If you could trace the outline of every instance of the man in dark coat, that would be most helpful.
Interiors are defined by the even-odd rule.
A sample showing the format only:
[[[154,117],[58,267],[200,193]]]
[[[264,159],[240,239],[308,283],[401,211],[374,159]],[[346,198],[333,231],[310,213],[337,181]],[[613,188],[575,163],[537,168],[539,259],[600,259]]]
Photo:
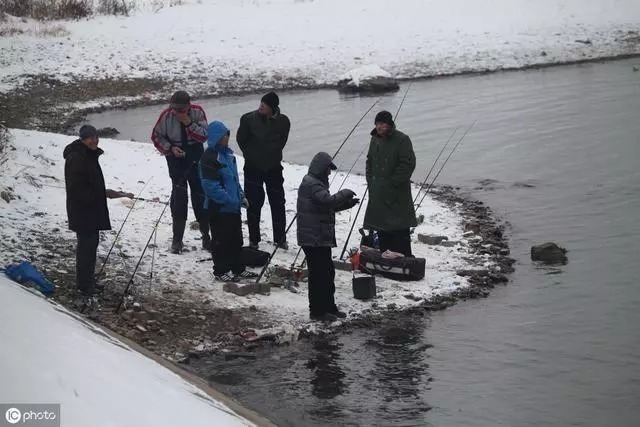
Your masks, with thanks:
[[[297,239],[306,256],[309,273],[309,301],[310,317],[315,320],[333,320],[337,317],[346,317],[345,313],[339,311],[335,303],[334,295],[335,291],[335,271],[332,259],[331,248],[336,247],[335,228],[335,212],[351,208],[359,202],[352,190],[344,189],[333,195],[330,194],[328,178],[332,170],[336,169],[329,154],[321,152],[314,156],[308,170],[298,190],[297,209]]]
[[[98,138],[96,129],[92,126],[86,125],[81,127],[78,139],[65,147],[63,154],[65,161],[66,204],[69,228],[76,233],[77,238],[76,259],[76,287],[87,296],[91,296],[95,290],[95,276],[96,253],[99,240],[99,230],[111,230],[108,208],[106,198],[126,197],[133,198],[133,194],[119,192],[105,188],[104,178],[99,162],[99,156],[103,154],[103,150],[98,147]]]
[[[162,112],[156,124],[153,129],[151,138],[155,146],[166,158],[172,185],[170,204],[172,219],[173,234],[171,252],[175,254],[181,253],[183,248],[183,239],[188,213],[188,203],[187,184],[190,188],[192,208],[199,224],[202,237],[202,248],[209,250],[211,246],[208,221],[204,209],[204,196],[197,165],[204,151],[203,143],[207,141],[207,120],[204,110],[198,105],[192,103],[189,95],[183,91],[176,91],[171,98],[170,106]]]
[[[282,162],[283,150],[287,141],[290,129],[290,122],[287,116],[281,113],[279,107],[279,98],[273,91],[262,97],[258,110],[247,113],[241,117],[236,139],[245,159],[244,172],[244,190],[250,206],[247,211],[250,245],[256,249],[261,239],[260,230],[260,219],[265,197],[264,186],[265,186],[271,209],[274,243],[284,249],[288,249],[285,232],[286,224],[284,183]]]
[[[411,184],[410,179],[415,168],[416,161],[410,138],[403,133],[396,129],[391,113],[387,111],[381,111],[375,117],[375,127],[371,133],[371,139],[366,162],[366,176],[370,197],[364,220],[364,228],[378,231],[380,251],[384,251],[388,249],[412,257],[410,234],[410,228],[417,225],[411,190]]]

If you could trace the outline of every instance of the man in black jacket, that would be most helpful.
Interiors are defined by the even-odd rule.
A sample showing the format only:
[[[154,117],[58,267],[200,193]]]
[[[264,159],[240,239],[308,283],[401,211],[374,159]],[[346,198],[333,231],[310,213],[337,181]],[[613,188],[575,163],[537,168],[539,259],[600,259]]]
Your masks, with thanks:
[[[247,113],[242,116],[236,138],[245,159],[244,172],[244,191],[249,204],[247,211],[250,245],[256,249],[261,239],[260,230],[260,219],[265,197],[264,186],[265,186],[271,209],[272,218],[274,243],[286,250],[288,246],[285,233],[286,225],[284,184],[282,162],[283,150],[287,141],[290,129],[290,122],[287,116],[281,113],[279,107],[279,98],[273,91],[262,97],[258,110]]]
[[[332,170],[336,169],[329,154],[321,152],[314,156],[309,167],[308,174],[304,177],[298,190],[297,209],[297,239],[306,256],[309,273],[309,299],[310,317],[315,320],[333,320],[338,317],[346,317],[345,313],[339,311],[335,303],[334,295],[335,291],[335,271],[332,259],[331,248],[336,247],[335,230],[335,212],[351,208],[359,202],[352,190],[342,189],[334,195],[330,195],[328,178]]]
[[[99,156],[103,154],[103,150],[98,147],[98,138],[96,129],[92,126],[86,125],[81,127],[78,139],[65,147],[63,155],[65,160],[66,203],[69,228],[77,234],[76,264],[76,286],[85,296],[90,296],[94,293],[96,284],[94,275],[96,260],[96,253],[99,240],[99,230],[111,230],[109,214],[106,198],[133,197],[133,194],[106,189],[103,175],[99,162]]]

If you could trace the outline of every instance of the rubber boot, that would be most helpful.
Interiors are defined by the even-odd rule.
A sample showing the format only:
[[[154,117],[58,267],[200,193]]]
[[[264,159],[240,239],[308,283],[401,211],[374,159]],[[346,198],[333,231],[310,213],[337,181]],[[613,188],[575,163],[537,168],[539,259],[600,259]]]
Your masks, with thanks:
[[[183,247],[183,242],[182,242],[185,229],[186,225],[186,220],[174,220],[172,225],[173,231],[173,235],[171,249],[171,253],[176,254],[181,254]]]
[[[204,250],[211,251],[211,237],[209,233],[209,225],[208,221],[203,220],[199,222],[199,227],[202,237],[202,249]]]

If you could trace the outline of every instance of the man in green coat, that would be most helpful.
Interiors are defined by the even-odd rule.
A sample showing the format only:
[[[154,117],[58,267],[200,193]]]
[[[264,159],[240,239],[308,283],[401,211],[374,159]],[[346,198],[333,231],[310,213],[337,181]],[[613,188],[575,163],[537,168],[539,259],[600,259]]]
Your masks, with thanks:
[[[410,234],[410,228],[417,226],[416,218],[411,189],[410,179],[415,168],[416,161],[410,138],[403,133],[396,129],[391,113],[387,111],[380,111],[375,118],[375,127],[371,133],[371,139],[366,164],[366,176],[370,197],[364,220],[364,228],[377,231],[379,238],[379,246],[381,251],[390,250],[401,253],[407,256],[412,256]]]

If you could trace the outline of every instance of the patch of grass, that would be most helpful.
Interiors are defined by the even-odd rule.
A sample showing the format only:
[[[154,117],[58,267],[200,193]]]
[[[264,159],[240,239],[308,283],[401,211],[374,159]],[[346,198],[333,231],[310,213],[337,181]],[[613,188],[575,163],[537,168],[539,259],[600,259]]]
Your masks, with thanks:
[[[184,0],[154,0],[152,3],[152,8],[155,14],[156,13],[166,7],[168,8],[176,6],[180,6],[184,4]]]
[[[0,23],[0,37],[9,37],[24,34],[40,37],[62,37],[70,35],[70,33],[64,25],[35,21],[30,24],[18,23]]]
[[[1,26],[0,27],[0,37],[8,37],[21,34],[25,33],[24,29],[11,25],[3,25]]]
[[[128,16],[132,8],[131,2],[127,0],[100,0],[98,6],[98,13],[109,15],[123,15]]]
[[[47,37],[62,37],[70,35],[70,32],[62,25],[43,25],[41,26],[36,26],[34,33],[36,36]]]
[[[9,148],[11,140],[11,135],[8,129],[2,124],[0,124],[0,166],[4,164],[7,160]]]
[[[42,20],[56,20],[71,19],[78,20],[90,16],[92,13],[91,5],[89,0],[0,0],[0,12],[19,17],[27,17]]]

